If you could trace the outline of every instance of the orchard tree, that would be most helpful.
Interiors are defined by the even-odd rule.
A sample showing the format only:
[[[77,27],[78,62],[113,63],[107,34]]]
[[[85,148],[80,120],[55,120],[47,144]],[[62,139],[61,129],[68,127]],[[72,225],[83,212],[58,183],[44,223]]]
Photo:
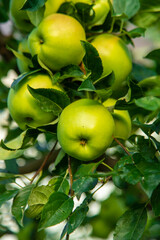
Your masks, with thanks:
[[[0,0],[0,26],[2,30],[0,34],[0,114],[2,121],[5,112],[7,116],[5,123],[1,124],[0,133],[1,140],[0,149],[0,203],[1,207],[0,228],[0,236],[8,234],[15,236],[19,239],[48,239],[60,240],[78,239],[78,229],[84,229],[89,226],[91,230],[89,234],[80,235],[81,239],[108,239],[108,235],[115,240],[147,240],[160,238],[160,140],[159,136],[160,128],[160,33],[160,1],[138,0],[6,0]],[[60,224],[61,231],[57,234],[49,233],[48,228]],[[14,229],[5,219],[4,208],[8,213],[14,224]],[[93,203],[97,203],[100,210],[93,214],[89,213]],[[140,57],[138,43],[142,46],[149,43],[146,48],[146,52]],[[103,192],[103,200],[99,201],[95,196]],[[112,185],[112,192],[106,196],[106,191]],[[10,27],[9,34],[5,34],[6,26]],[[8,79],[11,72],[11,84],[7,84]],[[5,137],[1,135],[5,130]]]

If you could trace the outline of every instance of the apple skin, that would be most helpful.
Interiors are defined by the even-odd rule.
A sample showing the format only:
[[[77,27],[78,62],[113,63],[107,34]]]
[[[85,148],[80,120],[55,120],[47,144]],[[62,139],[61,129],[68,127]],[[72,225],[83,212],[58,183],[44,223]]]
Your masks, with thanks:
[[[28,42],[30,51],[33,56],[37,54],[40,60],[50,69],[54,71],[59,71],[61,68],[70,64],[79,65],[83,58],[85,52],[81,44],[80,40],[86,40],[85,33],[84,29],[79,22],[75,19],[69,16],[62,14],[53,14],[43,19],[39,26],[33,30],[29,36]]]
[[[49,123],[53,121],[58,117],[53,115],[55,114],[50,112],[46,112],[41,109],[40,104],[30,93],[28,90],[27,85],[28,85],[34,88],[51,88],[59,90],[63,91],[62,90],[62,88],[56,85],[53,85],[52,82],[51,78],[46,74],[40,73],[36,73],[32,75],[30,75],[25,78],[15,86],[15,89],[11,88],[10,88],[7,101],[10,114],[15,121],[19,126],[23,130],[27,128],[27,126],[34,127],[36,127],[44,125]]]
[[[114,136],[115,138],[119,138],[125,140],[126,140],[130,137],[132,129],[132,125],[130,116],[128,111],[126,110],[120,110],[114,109],[112,114],[115,124],[115,131]],[[114,104],[115,105],[117,100],[110,98],[103,103],[103,104],[105,107],[110,108],[114,108]]]
[[[93,4],[94,1],[94,4],[93,9],[95,13],[94,19],[91,21],[90,25],[99,25],[103,24],[106,17],[107,17],[108,13],[110,10],[110,6],[108,0],[94,0],[96,1],[90,0],[72,0],[73,4],[74,3],[82,2],[88,4]]]
[[[62,3],[66,2],[66,0],[47,0],[45,4],[44,18],[45,17],[46,17],[52,14],[57,12]]]
[[[29,32],[33,29],[33,26],[30,21],[26,11],[22,10],[20,10],[24,4],[26,0],[11,0],[10,3],[10,10],[11,18],[15,24],[16,26],[20,31],[28,33]]]
[[[30,70],[29,66],[30,67],[33,67],[31,60],[29,58],[27,62],[24,60],[24,61],[21,59],[17,58],[16,61],[17,59],[17,65],[20,72],[20,73],[29,72]],[[29,40],[25,39],[21,41],[18,46],[18,52],[22,54],[25,53],[30,53],[29,50],[28,45],[28,41]]]
[[[132,60],[131,55],[127,47],[123,41],[123,40],[118,37],[111,34],[110,34],[105,33],[98,36],[91,42],[94,47],[98,50],[100,57],[102,60],[103,70],[103,74],[101,75],[107,75],[113,71],[115,75],[115,80],[112,86],[112,90],[115,91],[119,91],[120,93],[120,90],[125,82],[132,69]]]
[[[62,112],[59,119],[57,130],[57,134],[58,140],[63,150],[70,156],[83,161],[89,161],[93,160],[102,155],[112,142],[114,133],[114,121],[110,113],[103,105],[96,101],[91,99],[82,99],[74,102],[67,106]]]

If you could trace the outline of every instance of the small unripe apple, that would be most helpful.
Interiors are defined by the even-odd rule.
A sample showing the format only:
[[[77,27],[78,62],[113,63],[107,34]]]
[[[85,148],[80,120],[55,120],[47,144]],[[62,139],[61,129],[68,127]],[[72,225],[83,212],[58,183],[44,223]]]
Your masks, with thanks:
[[[101,59],[102,59],[103,71],[103,76],[107,75],[113,71],[115,75],[115,80],[112,86],[112,90],[121,92],[120,91],[132,69],[132,60],[131,55],[126,45],[123,41],[123,40],[116,36],[111,34],[110,34],[105,33],[98,36],[93,39],[92,43],[95,48],[97,49]]]
[[[10,11],[11,17],[17,28],[23,32],[30,32],[33,28],[33,26],[30,21],[26,11],[20,9],[23,7],[23,6],[26,0],[11,0],[10,3]]]
[[[30,93],[27,87],[27,85],[28,85],[33,88],[51,88],[56,89],[62,91],[62,88],[56,85],[53,85],[52,82],[51,78],[46,74],[40,73],[37,73],[33,74],[26,77],[15,86],[15,88],[10,88],[8,98],[8,108],[10,113],[12,117],[22,130],[27,128],[27,126],[34,127],[36,127],[44,125],[49,123],[53,121],[58,117],[51,112],[46,112],[42,110],[40,104]]]
[[[17,61],[17,65],[20,72],[20,73],[29,72],[30,70],[30,68],[28,67],[33,67],[31,60],[29,58],[25,59],[21,60],[23,59],[18,58],[16,59]],[[29,40],[25,39],[21,41],[18,46],[18,52],[23,55],[25,56],[25,53],[30,53],[29,50],[28,45],[28,41]]]
[[[53,14],[43,19],[39,26],[33,30],[29,36],[28,43],[29,41],[29,48],[33,56],[37,54],[40,61],[47,66],[50,70],[57,71],[61,69],[61,68],[70,64],[79,65],[85,53],[80,41],[85,39],[85,32],[82,26],[77,20],[72,17],[62,14]]]
[[[65,108],[62,112],[59,119],[57,131],[58,140],[62,148],[68,155],[73,157],[79,160],[85,161],[89,161],[93,160],[102,155],[112,142],[114,133],[114,121],[110,113],[103,105],[96,101],[91,99],[82,99],[72,103]]]
[[[114,109],[112,114],[115,124],[115,131],[114,136],[115,138],[119,138],[125,140],[126,140],[130,137],[132,128],[131,119],[128,111],[126,110],[120,110]],[[114,108],[115,105],[117,100],[110,98],[103,103],[103,104],[105,107],[110,108]]]

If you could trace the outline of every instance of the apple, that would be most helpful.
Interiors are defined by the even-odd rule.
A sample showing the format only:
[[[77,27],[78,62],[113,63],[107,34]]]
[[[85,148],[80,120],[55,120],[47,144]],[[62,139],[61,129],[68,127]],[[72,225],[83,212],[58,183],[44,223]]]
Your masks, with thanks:
[[[103,74],[101,75],[107,75],[113,71],[115,75],[115,80],[112,86],[112,90],[120,92],[127,79],[127,78],[130,73],[132,69],[132,60],[131,55],[126,45],[123,41],[123,40],[116,36],[111,34],[110,34],[105,33],[98,36],[93,39],[92,44],[97,50],[102,60],[103,70]]]
[[[67,1],[65,0],[48,0],[45,2],[45,6],[44,17],[46,17],[54,13],[56,13],[61,5],[62,4]]]
[[[59,119],[57,130],[57,134],[58,140],[63,150],[70,156],[83,161],[89,161],[93,160],[102,155],[112,142],[114,133],[114,121],[109,111],[101,104],[95,100],[89,99],[81,99],[72,103],[65,108],[62,112]]]
[[[27,126],[34,127],[45,125],[53,121],[58,117],[51,112],[46,112],[42,110],[39,102],[32,96],[28,90],[27,85],[28,85],[34,88],[51,88],[56,89],[62,91],[62,87],[55,85],[53,85],[52,82],[51,78],[46,74],[42,73],[34,73],[34,74],[27,76],[14,87],[16,88],[10,88],[7,101],[10,114],[15,121],[19,126],[23,130],[27,128]]]
[[[28,47],[28,41],[29,40],[25,39],[21,41],[18,46],[18,53],[22,54],[24,57],[24,59],[19,58],[15,59],[17,60],[17,65],[20,72],[22,73],[30,71],[30,68],[28,67],[33,67],[32,61],[28,58],[25,59],[25,55],[23,54],[28,53],[30,53]]]
[[[37,54],[40,61],[50,69],[54,71],[59,71],[61,68],[70,64],[79,65],[85,53],[80,41],[82,40],[86,40],[85,36],[85,32],[82,26],[77,20],[72,17],[62,14],[53,14],[43,19],[39,26],[33,30],[29,36],[28,42],[30,51],[33,56]]]
[[[108,0],[72,0],[73,3],[77,3],[80,2],[88,4],[93,4],[93,9],[95,13],[94,19],[91,21],[90,25],[99,25],[103,24],[105,19],[107,16],[110,9],[110,6]]]
[[[11,18],[15,24],[17,28],[23,32],[30,32],[33,28],[33,26],[30,21],[26,11],[20,9],[23,7],[23,6],[26,0],[11,0],[10,3],[10,10]]]
[[[131,119],[128,111],[126,110],[120,110],[114,109],[112,114],[115,124],[115,131],[114,136],[115,138],[119,138],[125,140],[126,140],[130,137],[132,128]],[[115,105],[117,100],[110,98],[103,102],[103,105],[108,108],[114,108]]]

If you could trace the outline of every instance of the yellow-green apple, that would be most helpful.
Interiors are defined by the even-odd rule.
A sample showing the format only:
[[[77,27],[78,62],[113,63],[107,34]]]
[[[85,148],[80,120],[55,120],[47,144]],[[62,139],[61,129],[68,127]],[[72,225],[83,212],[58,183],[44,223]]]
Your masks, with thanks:
[[[112,114],[115,124],[115,131],[114,136],[115,138],[119,138],[125,140],[126,140],[130,137],[132,128],[131,119],[128,111],[126,110],[120,110],[114,109],[114,107],[116,103],[117,100],[110,98],[103,103],[103,105],[108,108],[113,108],[113,112]]]
[[[23,32],[30,32],[33,28],[33,26],[30,21],[26,11],[20,9],[23,7],[23,6],[26,0],[11,0],[10,3],[10,10],[11,18],[15,24],[17,28]]]
[[[30,53],[28,47],[28,41],[29,40],[25,39],[21,41],[18,46],[18,53],[22,54],[22,58],[18,58],[16,59],[17,61],[17,65],[20,72],[22,73],[30,71],[30,68],[28,67],[33,67],[32,61],[28,58],[25,57],[25,53]]]
[[[37,28],[34,29],[29,36],[28,42],[30,51],[33,56],[37,54],[40,61],[50,69],[54,71],[60,70],[61,68],[70,64],[79,65],[85,53],[80,41],[85,39],[85,32],[82,26],[77,20],[72,17],[62,14],[56,13],[44,18]]]
[[[89,4],[93,4],[93,8],[95,15],[93,19],[90,23],[90,25],[98,25],[103,24],[104,21],[107,16],[110,9],[110,6],[108,0],[72,0],[73,3],[77,3],[80,2]]]
[[[57,118],[52,112],[46,112],[42,110],[40,104],[30,93],[27,87],[27,85],[28,85],[33,88],[51,88],[56,89],[62,91],[62,87],[55,85],[53,85],[51,78],[47,74],[41,73],[34,73],[34,74],[27,76],[21,81],[13,88],[10,88],[8,98],[8,108],[10,113],[12,117],[17,123],[21,129],[26,129],[28,125],[29,126],[32,127],[36,127],[44,125],[49,123],[53,121]]]
[[[72,103],[65,108],[62,112],[59,119],[57,131],[58,140],[62,148],[68,155],[73,157],[79,160],[85,161],[89,161],[93,160],[102,155],[112,142],[114,133],[114,121],[109,111],[101,104],[95,100],[89,99],[81,99]]]
[[[113,91],[117,91],[117,89],[120,93],[122,87],[126,80],[132,69],[132,60],[131,55],[126,45],[123,41],[123,40],[116,36],[111,34],[104,33],[94,38],[92,42],[93,46],[97,49],[101,59],[102,59],[103,71],[103,76],[107,75],[113,71],[115,75],[115,80],[112,86]]]

